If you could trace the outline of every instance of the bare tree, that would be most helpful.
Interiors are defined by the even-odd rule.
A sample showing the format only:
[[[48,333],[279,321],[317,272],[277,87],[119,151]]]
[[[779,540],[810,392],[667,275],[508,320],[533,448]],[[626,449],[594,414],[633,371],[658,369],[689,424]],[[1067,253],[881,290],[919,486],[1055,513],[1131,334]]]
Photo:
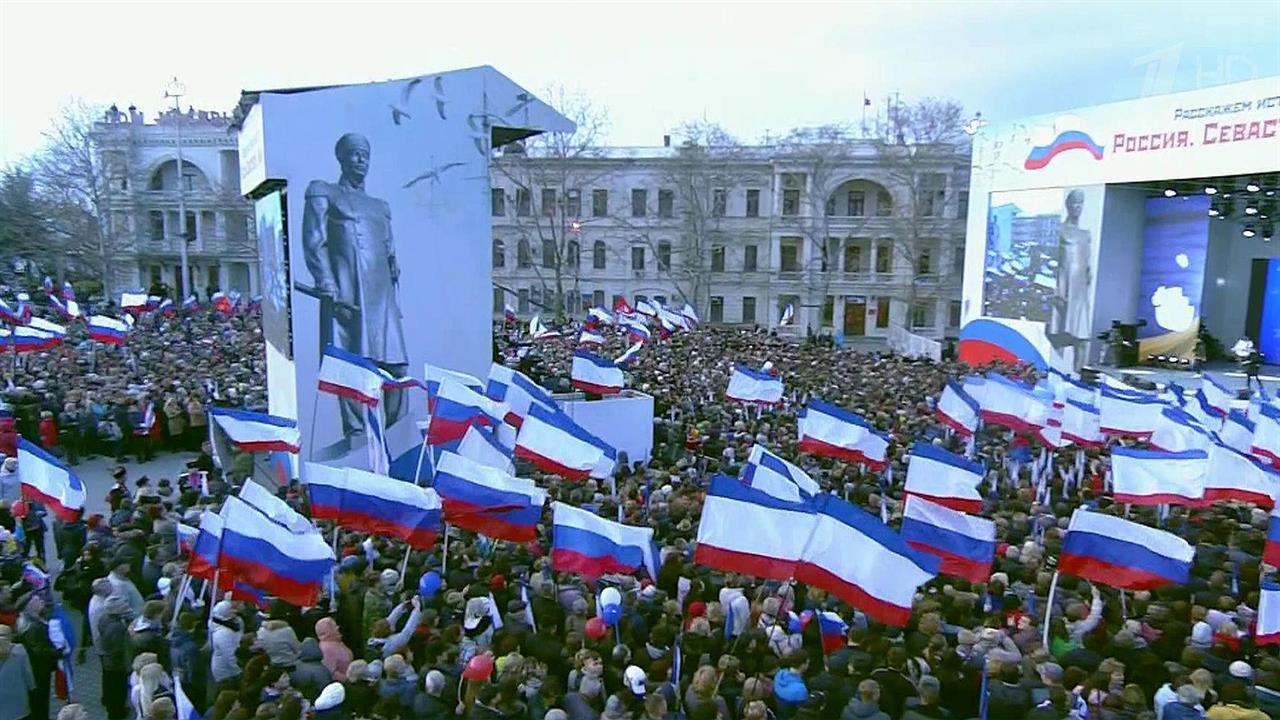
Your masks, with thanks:
[[[507,178],[517,191],[504,200],[516,207],[514,227],[518,245],[517,262],[521,268],[527,263],[534,271],[541,289],[542,305],[560,318],[574,309],[565,303],[566,290],[572,290],[572,297],[578,297],[582,249],[580,245],[584,219],[584,204],[592,201],[583,190],[599,183],[608,172],[607,163],[591,161],[603,158],[602,141],[608,126],[608,114],[579,94],[570,93],[560,86],[545,90],[543,96],[550,105],[577,125],[574,132],[550,132],[533,137],[522,145],[508,147],[496,161],[495,168],[500,176]]]
[[[46,203],[50,212],[47,219],[53,235],[63,239],[66,256],[78,259],[88,271],[100,278],[106,287],[111,287],[109,254],[116,244],[116,235],[112,227],[108,188],[111,177],[99,161],[93,137],[94,120],[102,115],[98,108],[91,107],[81,100],[73,100],[63,107],[59,115],[45,133],[45,143],[32,160],[33,173],[38,191]]]
[[[707,317],[714,249],[727,241],[722,229],[728,195],[748,182],[751,176],[742,163],[747,150],[719,124],[704,120],[693,120],[680,125],[671,133],[677,140],[670,159],[663,162],[659,181],[662,187],[658,199],[658,213],[647,212],[643,218],[618,219],[620,223],[658,258],[658,270],[674,287],[682,302],[692,305],[701,316]],[[671,193],[664,200],[663,192]]]

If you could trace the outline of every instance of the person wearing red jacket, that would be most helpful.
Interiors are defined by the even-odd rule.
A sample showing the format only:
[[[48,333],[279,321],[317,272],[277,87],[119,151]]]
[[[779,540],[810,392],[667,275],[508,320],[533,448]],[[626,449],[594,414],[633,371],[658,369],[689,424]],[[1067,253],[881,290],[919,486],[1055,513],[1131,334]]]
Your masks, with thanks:
[[[39,426],[39,432],[41,443],[45,450],[52,452],[58,445],[58,428],[52,412],[48,411],[42,411]]]
[[[17,451],[17,433],[13,416],[0,417],[0,453],[7,457],[16,457]]]

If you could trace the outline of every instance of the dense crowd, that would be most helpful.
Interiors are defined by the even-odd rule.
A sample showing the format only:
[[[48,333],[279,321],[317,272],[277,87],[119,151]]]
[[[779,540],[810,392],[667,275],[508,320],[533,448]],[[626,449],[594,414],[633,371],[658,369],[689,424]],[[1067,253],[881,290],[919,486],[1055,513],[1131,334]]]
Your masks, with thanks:
[[[993,426],[980,431],[974,452],[989,467],[983,514],[996,522],[999,546],[991,578],[978,585],[942,575],[920,589],[907,627],[885,627],[815,588],[714,571],[691,562],[706,482],[716,473],[735,475],[755,442],[798,463],[825,488],[899,523],[905,450],[917,440],[961,448],[934,416],[933,404],[946,380],[969,368],[784,341],[762,332],[712,328],[649,343],[628,372],[630,385],[655,397],[653,458],[617,468],[614,483],[571,482],[521,466],[552,497],[614,519],[654,528],[662,559],[656,578],[609,576],[595,584],[549,567],[547,526],[529,545],[513,545],[458,531],[432,552],[407,552],[403,544],[355,533],[340,534],[335,593],[309,608],[211,598],[198,582],[180,599],[184,561],[174,538],[178,521],[194,524],[243,478],[213,479],[208,493],[176,479],[162,488],[118,474],[109,516],[55,526],[57,553],[67,566],[50,580],[88,652],[99,654],[103,676],[101,703],[110,719],[164,720],[176,716],[176,681],[206,719],[499,718],[529,720],[763,720],[767,718],[911,719],[929,718],[1248,719],[1269,716],[1256,707],[1280,687],[1280,659],[1272,646],[1256,647],[1250,635],[1257,607],[1267,512],[1237,503],[1173,512],[1164,524],[1197,547],[1191,584],[1125,594],[1063,574],[1046,609],[1054,564],[1070,512],[1080,504],[1119,514],[1102,488],[1107,453],[1089,452],[1085,482],[1066,488],[1055,471],[1051,503],[1035,505],[1021,454],[1036,448]],[[56,402],[123,401],[134,385],[205,401],[204,376],[252,404],[263,395],[257,322],[241,319],[186,333],[171,320],[166,341],[95,360],[80,349],[29,358],[15,385],[53,395]],[[67,652],[49,639],[53,599],[25,575],[0,591],[0,647],[0,688],[28,687],[30,696],[0,705],[0,719],[44,716],[55,666]],[[890,435],[891,474],[797,453],[796,413],[813,396],[861,414]],[[760,365],[771,361],[788,389],[782,407],[760,410],[723,399],[732,362]],[[550,388],[566,384],[574,337],[543,342],[530,349],[506,337],[497,349]],[[849,626],[842,642],[824,647],[817,622],[802,620],[811,610],[835,610]],[[598,620],[597,591],[614,586],[622,593],[622,616],[611,629]],[[306,515],[306,492],[296,485],[278,490],[281,496]],[[1057,452],[1054,463],[1074,468],[1075,450]],[[434,571],[443,585],[420,590],[420,578]],[[85,707],[64,707],[66,720],[84,717]],[[1156,516],[1136,510],[1133,518],[1155,526]],[[0,523],[14,531],[14,519],[6,507]],[[622,352],[619,338],[601,354]],[[203,453],[193,466],[211,467]]]

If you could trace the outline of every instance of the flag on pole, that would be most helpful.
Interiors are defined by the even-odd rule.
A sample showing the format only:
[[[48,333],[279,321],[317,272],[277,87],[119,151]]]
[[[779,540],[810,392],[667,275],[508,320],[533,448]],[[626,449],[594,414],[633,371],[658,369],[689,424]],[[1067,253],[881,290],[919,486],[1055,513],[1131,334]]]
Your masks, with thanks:
[[[434,487],[441,499],[445,522],[494,538],[517,542],[527,542],[534,539],[547,494],[530,480],[513,477],[500,470],[477,463],[447,451],[442,453],[436,467]]]
[[[653,530],[649,528],[633,527],[601,518],[590,512],[559,502],[553,502],[553,516],[551,560],[554,570],[561,572],[573,572],[590,579],[613,573],[628,574],[643,570],[651,579],[657,580],[657,554],[653,541]]]
[[[18,473],[22,496],[45,505],[63,522],[74,522],[84,510],[86,498],[85,486],[70,468],[42,448],[19,436],[17,441]]]
[[[743,573],[762,578],[785,580],[796,576],[796,569],[812,530],[814,521],[812,503],[786,502],[725,475],[718,475],[712,478],[703,506],[694,556],[695,563],[727,572]]]
[[[307,484],[313,518],[331,520],[344,527],[367,533],[397,538],[415,549],[427,550],[434,546],[441,522],[442,508],[441,501],[435,490],[355,468],[340,468],[307,462]]]
[[[1256,422],[1250,449],[1253,454],[1276,466],[1280,466],[1280,408],[1270,403],[1266,403],[1260,406],[1259,413],[1256,417]]]
[[[936,413],[940,422],[949,427],[960,436],[965,437],[972,436],[978,427],[980,407],[978,402],[964,390],[962,386],[949,379],[946,384],[937,404]]]
[[[614,364],[619,367],[625,367],[631,363],[638,355],[640,351],[644,346],[643,342],[636,342],[614,360]]]
[[[515,447],[515,454],[547,472],[555,473],[572,480],[585,480],[606,458],[604,451],[584,436],[585,431],[575,432],[576,424],[566,417],[533,405],[520,428]]]
[[[355,354],[333,345],[328,345],[324,351],[318,376],[318,390],[374,407],[381,401],[383,386],[387,378],[383,372],[372,360]]]
[[[1280,470],[1224,445],[1215,443],[1208,449],[1208,459],[1204,482],[1203,503],[1208,504],[1224,501],[1234,501],[1252,503],[1268,510],[1274,506],[1275,498],[1280,492]]]
[[[209,411],[210,418],[238,449],[245,452],[260,452],[281,451],[297,454],[300,449],[300,433],[295,420],[271,415],[230,408],[211,407]]]
[[[128,332],[128,326],[122,321],[102,315],[94,315],[89,319],[88,332],[90,339],[105,344],[122,345],[126,343]]]
[[[726,395],[729,399],[744,403],[775,406],[781,404],[784,389],[782,380],[776,373],[765,369],[755,370],[740,364],[735,364],[732,369],[727,388]]]
[[[1248,453],[1251,449],[1255,432],[1256,424],[1238,409],[1231,409],[1223,420],[1221,428],[1218,434],[1222,443],[1242,453]]]
[[[780,499],[792,502],[800,502],[816,495],[821,491],[820,486],[806,473],[798,467],[770,451],[760,444],[755,444],[752,448],[740,474],[741,481],[745,484]]]
[[[939,572],[962,578],[974,583],[983,583],[989,579],[996,549],[996,530],[994,521],[960,512],[917,496],[907,496],[901,531],[903,539],[913,548],[938,556],[942,560]]]
[[[977,487],[985,475],[985,466],[928,443],[917,443],[911,448],[904,492],[910,496],[916,496],[960,512],[976,513],[982,510],[983,498]]]
[[[579,349],[573,355],[571,370],[571,386],[581,391],[604,395],[610,395],[620,393],[625,385],[625,379],[622,371],[614,362],[587,351]]]
[[[1254,634],[1254,640],[1257,645],[1280,644],[1280,585],[1273,580],[1265,580],[1261,582],[1257,618],[1257,623]]]
[[[799,417],[799,449],[810,454],[830,457],[861,464],[878,471],[885,468],[888,438],[879,432],[864,419],[856,414],[812,398]]]
[[[255,508],[234,495],[225,499],[222,509],[223,533],[218,567],[255,587],[266,591],[287,602],[301,607],[314,606],[334,564],[334,556],[330,546],[318,532],[297,534],[273,522]]]
[[[1116,447],[1112,449],[1112,483],[1115,502],[1147,506],[1170,504],[1201,506],[1204,500],[1205,478],[1208,467],[1208,453],[1202,450],[1191,450],[1175,453]]]
[[[1199,393],[1203,403],[1212,415],[1225,418],[1231,409],[1231,403],[1236,397],[1236,393],[1227,387],[1223,381],[1209,373],[1203,373],[1202,378],[1202,385]]]
[[[1097,583],[1130,590],[1148,590],[1163,586],[1184,584],[1189,581],[1194,548],[1181,538],[1171,533],[1151,528],[1120,518],[1084,509],[1077,509],[1073,514],[1063,543],[1058,566],[1061,572],[1075,575]]]

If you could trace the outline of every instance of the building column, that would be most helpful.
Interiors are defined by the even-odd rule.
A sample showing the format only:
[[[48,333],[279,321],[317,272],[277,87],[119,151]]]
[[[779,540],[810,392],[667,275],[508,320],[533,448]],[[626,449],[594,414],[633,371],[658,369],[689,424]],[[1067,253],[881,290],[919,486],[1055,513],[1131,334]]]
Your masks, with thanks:
[[[249,298],[255,297],[261,294],[260,285],[260,262],[247,262],[249,281]]]
[[[228,282],[228,269],[226,263],[218,260],[218,280],[219,290],[225,293],[229,291]]]

